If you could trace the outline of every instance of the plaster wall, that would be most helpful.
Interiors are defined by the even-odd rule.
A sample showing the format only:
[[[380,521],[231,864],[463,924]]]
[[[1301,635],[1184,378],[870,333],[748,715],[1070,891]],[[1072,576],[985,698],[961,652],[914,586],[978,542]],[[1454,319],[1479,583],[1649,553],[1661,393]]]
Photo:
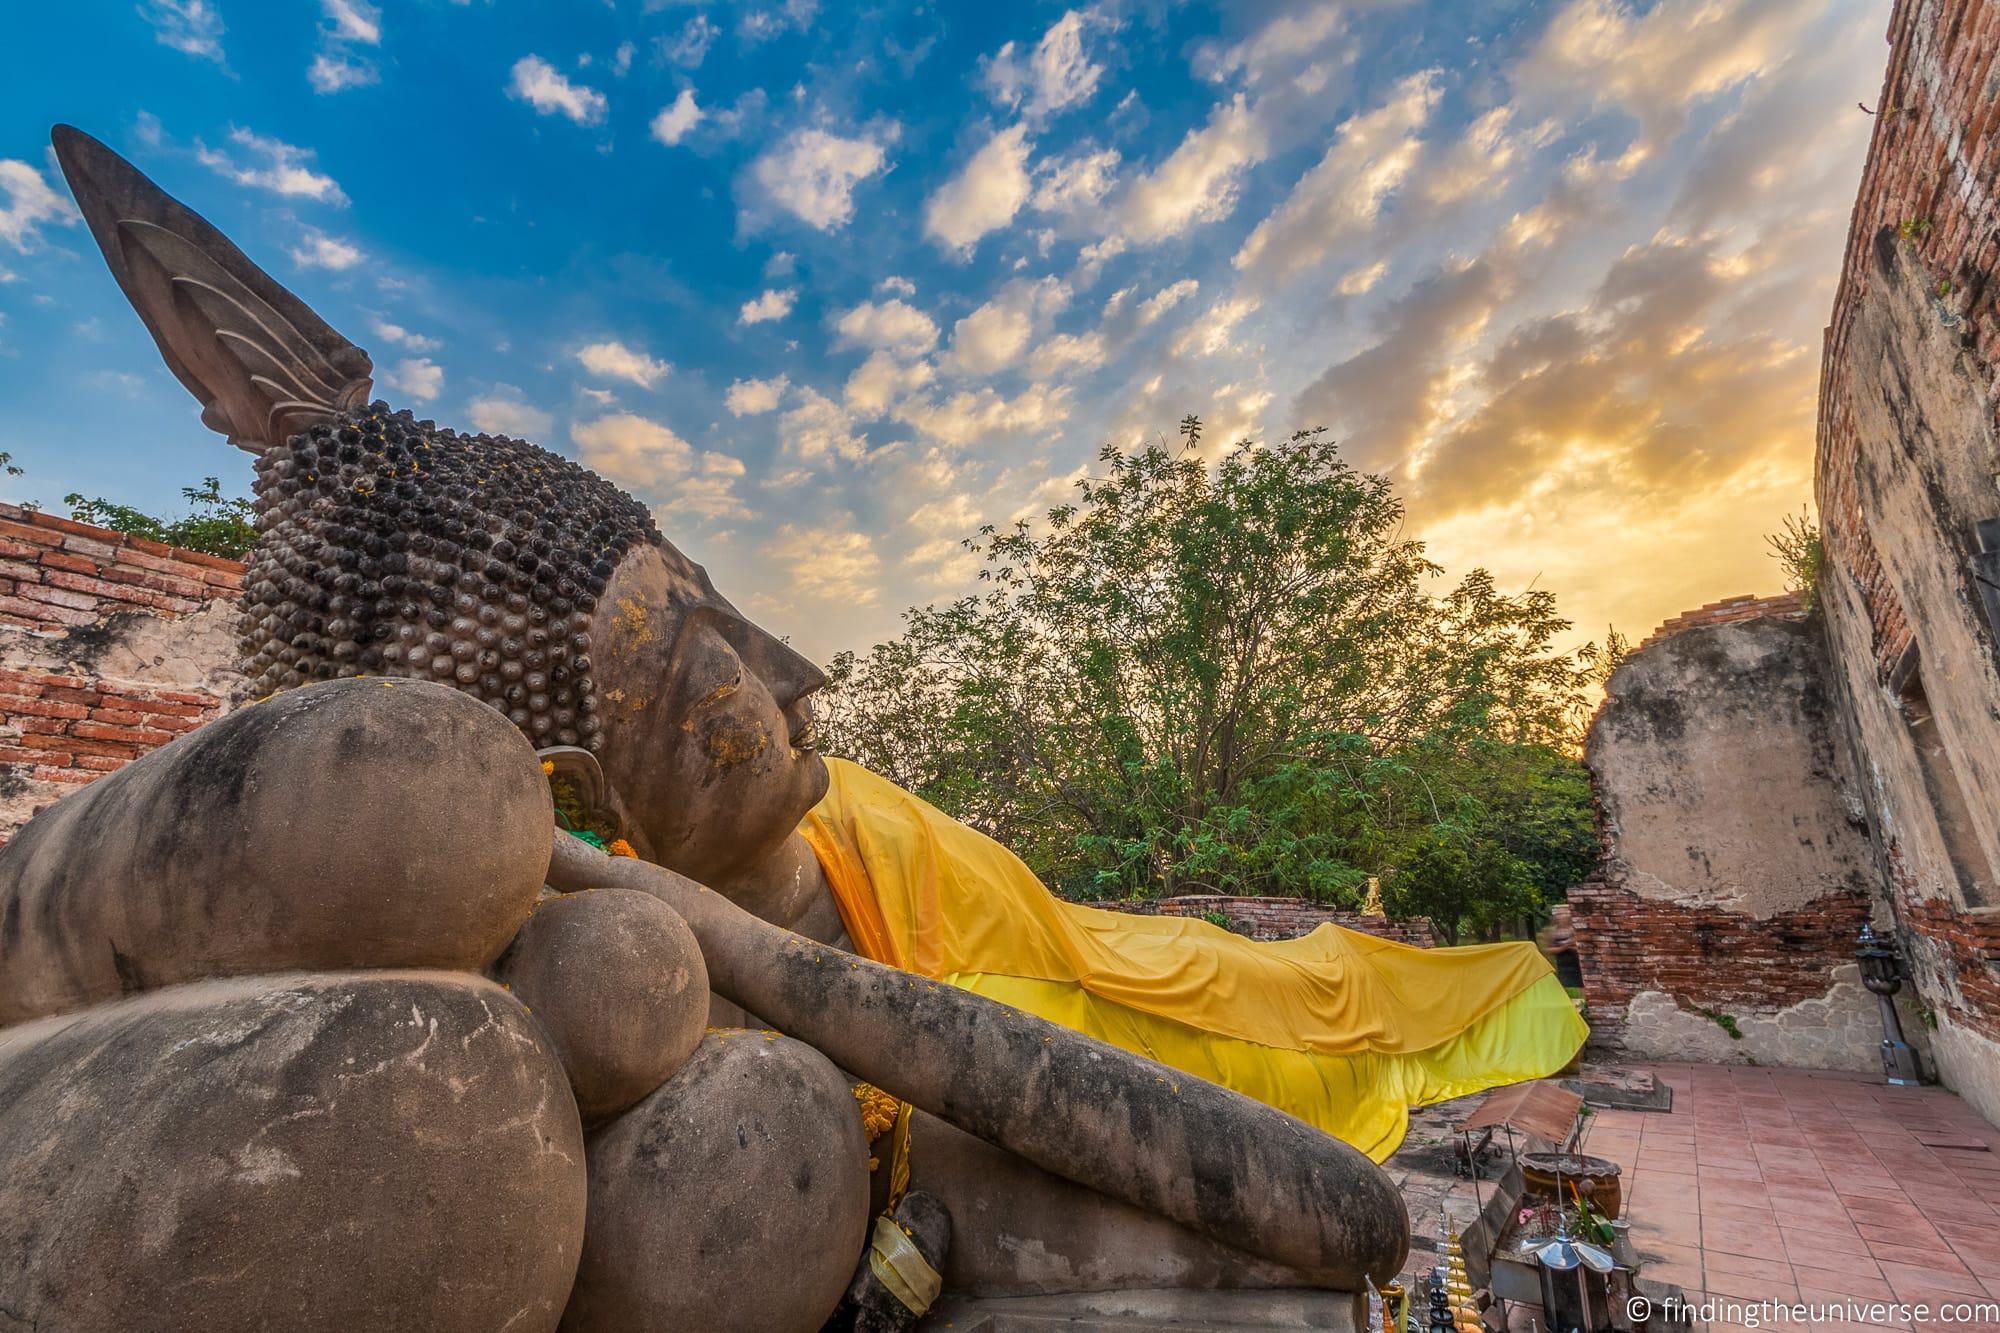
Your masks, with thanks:
[[[1840,696],[1885,895],[1927,1022],[1934,1022],[1937,1073],[2000,1124],[2000,683],[1994,592],[2000,591],[2000,430],[2000,38],[2000,5],[1988,0],[1898,0],[1889,24],[1890,57],[1823,357],[1815,480],[1826,554],[1820,587]]]
[[[1876,868],[1851,786],[1844,730],[1830,694],[1830,666],[1819,627],[1789,602],[1776,602],[1763,615],[1690,621],[1633,652],[1612,677],[1584,749],[1600,810],[1604,855],[1594,880],[1571,891],[1574,931],[1595,1043],[1634,1056],[1855,1069],[1879,1067],[1877,1006],[1856,983],[1849,948],[1875,897]]]
[[[1603,879],[1643,897],[1706,905],[1762,921],[1833,893],[1867,891],[1873,881],[1869,844],[1858,826],[1859,808],[1845,784],[1844,741],[1832,715],[1824,650],[1815,626],[1799,617],[1771,616],[1680,631],[1631,654],[1607,684],[1607,700],[1589,732],[1585,750],[1608,837]]]
[[[1627,1057],[1665,1061],[1755,1065],[1879,1074],[1882,1066],[1878,1047],[1884,1033],[1877,999],[1860,984],[1858,966],[1851,964],[1835,969],[1830,987],[1821,995],[1774,1010],[1737,1015],[1717,1008],[1715,1017],[1686,1008],[1673,995],[1653,990],[1638,992],[1627,1005],[1623,1049]],[[1899,1010],[1907,1041],[1924,1057],[1932,1043],[1913,998],[1900,997]],[[1719,1019],[1726,1014],[1740,1035],[1732,1035]]]
[[[1838,362],[1829,367],[1841,386],[1842,473],[1822,480],[1822,504],[1830,507],[1822,598],[1845,711],[1863,762],[1859,784],[1875,834],[1875,850],[1923,1005],[1956,1036],[1938,1041],[1939,1076],[1965,1093],[1991,1119],[2000,1120],[2000,971],[2000,715],[2000,669],[1976,574],[1982,522],[2000,516],[1993,406],[1985,378],[1914,256],[1886,229],[1870,250],[1871,282],[1855,300]],[[1880,610],[1893,597],[1902,632],[1885,641]]]

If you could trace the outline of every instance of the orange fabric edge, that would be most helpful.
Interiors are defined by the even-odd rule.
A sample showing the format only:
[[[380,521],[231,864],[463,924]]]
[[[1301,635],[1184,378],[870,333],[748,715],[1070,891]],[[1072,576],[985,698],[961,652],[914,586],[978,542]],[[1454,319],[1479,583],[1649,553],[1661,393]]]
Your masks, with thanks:
[[[838,913],[856,950],[868,959],[908,970],[905,960],[900,958],[861,858],[840,844],[837,833],[816,815],[809,815],[798,829],[818,861],[830,887]]]

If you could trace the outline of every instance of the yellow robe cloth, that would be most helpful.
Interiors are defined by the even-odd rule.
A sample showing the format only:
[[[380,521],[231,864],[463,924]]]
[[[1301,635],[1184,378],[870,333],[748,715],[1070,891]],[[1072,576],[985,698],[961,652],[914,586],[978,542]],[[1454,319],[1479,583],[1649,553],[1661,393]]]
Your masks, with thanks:
[[[1589,1031],[1540,951],[1525,942],[1424,950],[1325,923],[1301,939],[1254,942],[1198,919],[1128,915],[1057,899],[1012,852],[876,775],[836,758],[827,795],[800,826],[825,873],[856,950],[873,959],[986,996],[1254,1097],[1334,1134],[1381,1162],[1394,1152],[1407,1130],[1408,1108],[1555,1073],[1579,1050]]]

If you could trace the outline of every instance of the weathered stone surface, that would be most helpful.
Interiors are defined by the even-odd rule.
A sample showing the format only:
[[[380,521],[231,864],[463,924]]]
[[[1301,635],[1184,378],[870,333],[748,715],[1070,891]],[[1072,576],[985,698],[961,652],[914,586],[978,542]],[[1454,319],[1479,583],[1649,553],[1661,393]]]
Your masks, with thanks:
[[[473,976],[399,972],[248,978],[183,985],[0,1031],[0,1327],[54,1330],[438,1330],[553,1329],[582,1243],[584,1160],[580,1125],[559,1064],[522,1008],[495,985]]]
[[[1937,1075],[1992,1119],[2000,1120],[2000,912],[2000,669],[1994,550],[2000,546],[1993,460],[2000,445],[2000,346],[1989,314],[1976,348],[1969,311],[1992,307],[1996,205],[1990,173],[1953,173],[1936,206],[1937,241],[1909,239],[1908,175],[1921,152],[1946,162],[1964,152],[1993,157],[1992,90],[1950,51],[1953,35],[1982,50],[1971,26],[1901,4],[1889,86],[1924,87],[1930,113],[1898,134],[1914,141],[1871,155],[1829,340],[1816,493],[1824,524],[1826,563],[1819,585],[1840,692],[1864,765],[1861,786],[1898,938],[1920,1003],[1936,1024]],[[1970,124],[1983,124],[1983,134],[1960,136]]]
[[[605,854],[565,837],[550,860],[551,883],[566,888],[618,885],[655,893],[681,912],[700,942],[715,990],[808,1041],[852,1073],[1049,1172],[1299,1271],[1308,1282],[1342,1291],[1362,1290],[1365,1280],[1388,1281],[1401,1267],[1408,1247],[1409,1219],[1390,1179],[1358,1150],[1276,1109],[1020,1011],[803,939],[751,917],[728,900],[658,866]]]
[[[1759,616],[1726,602],[1632,651],[1608,682],[1606,701],[1589,732],[1585,753],[1602,813],[1606,853],[1596,878],[1569,891],[1574,937],[1596,1046],[1638,1058],[1687,1058],[1690,1052],[1804,1067],[1874,1068],[1879,1033],[1871,999],[1840,979],[1877,884],[1822,628],[1786,602]],[[1702,1011],[1733,1017],[1749,1040],[1734,1041]]]
[[[1105,1333],[1167,1333],[1180,1330],[1326,1330],[1330,1333],[1361,1333],[1370,1328],[1365,1295],[1309,1290],[1234,1292],[1164,1289],[1140,1289],[1089,1294],[1002,1298],[966,1298],[947,1295],[918,1327],[921,1333],[1069,1333],[1085,1328]]]
[[[1138,1288],[1298,1287],[1312,1285],[1300,1273],[1240,1251],[1175,1223],[1056,1176],[921,1111],[913,1117],[910,1159],[913,1184],[939,1197],[951,1215],[953,1230],[944,1270],[947,1291],[964,1295],[999,1296],[1036,1295]]]
[[[589,1215],[583,1257],[562,1327],[575,1333],[655,1329],[747,1330],[762,1333],[817,1329],[839,1302],[865,1241],[869,1215],[867,1156],[859,1112],[845,1077],[812,1048],[775,1034],[729,1029],[709,1035],[675,1077],[589,1140]]]
[[[1652,990],[1638,992],[1630,1002],[1622,1048],[1631,1058],[1788,1068],[1842,1070],[1868,1074],[1880,1073],[1883,1027],[1878,1001],[1860,985],[1858,964],[1834,968],[1827,993],[1774,1011],[1729,1013],[1741,1036],[1734,1037],[1714,1019],[1681,1006],[1670,996]],[[1929,1055],[1932,1042],[1907,987],[1898,1004],[1907,1041],[1921,1054]]]
[[[604,1119],[630,1107],[665,1082],[683,1064],[703,1039],[709,1011],[707,972],[694,936],[679,915],[659,899],[632,890],[611,888],[564,895],[541,902],[497,967],[496,975],[530,1011],[549,1036],[566,1069],[581,1112],[588,1123]]]
[[[359,679],[306,686],[228,715],[82,790],[34,818],[0,853],[0,1024],[57,1013],[134,991],[210,976],[366,966],[478,969],[499,955],[539,894],[553,836],[548,790],[527,742],[503,715],[452,689],[417,682]]]
[[[1609,831],[1606,882],[1649,898],[1701,903],[1760,920],[1838,892],[1866,896],[1874,884],[1872,859],[1848,777],[1850,762],[1831,687],[1831,668],[1817,624],[1777,615],[1674,632],[1629,654],[1607,684],[1607,697],[1587,736],[1586,757]]]

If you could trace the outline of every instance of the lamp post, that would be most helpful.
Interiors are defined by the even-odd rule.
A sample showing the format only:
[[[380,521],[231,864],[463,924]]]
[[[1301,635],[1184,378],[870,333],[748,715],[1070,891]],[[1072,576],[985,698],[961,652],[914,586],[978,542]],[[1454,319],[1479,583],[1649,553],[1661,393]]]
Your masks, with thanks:
[[[1921,1086],[1924,1081],[1916,1055],[1904,1039],[1899,1017],[1893,999],[1905,978],[1893,939],[1875,934],[1870,923],[1865,923],[1856,941],[1855,956],[1859,964],[1864,985],[1879,1001],[1885,1035],[1880,1047],[1886,1082],[1896,1086]]]

